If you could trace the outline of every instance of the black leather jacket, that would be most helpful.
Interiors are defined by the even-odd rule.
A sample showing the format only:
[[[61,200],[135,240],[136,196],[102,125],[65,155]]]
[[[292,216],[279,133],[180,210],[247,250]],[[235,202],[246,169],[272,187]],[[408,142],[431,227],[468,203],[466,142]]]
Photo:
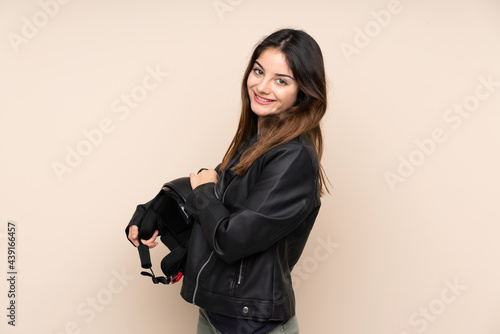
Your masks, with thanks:
[[[219,181],[198,186],[187,198],[186,209],[196,220],[190,239],[181,294],[184,299],[209,311],[237,318],[263,320],[287,320],[295,315],[295,300],[290,272],[299,259],[320,208],[319,185],[319,166],[316,152],[310,140],[304,135],[271,150],[256,160],[244,175],[239,176],[229,169],[237,163],[239,155],[234,158],[225,170],[219,172]]]

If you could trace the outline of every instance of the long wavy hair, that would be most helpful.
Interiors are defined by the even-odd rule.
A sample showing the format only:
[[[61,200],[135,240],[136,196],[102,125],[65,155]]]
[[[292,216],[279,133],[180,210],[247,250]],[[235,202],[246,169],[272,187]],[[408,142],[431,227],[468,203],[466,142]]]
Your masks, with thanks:
[[[320,122],[327,109],[327,102],[326,81],[323,58],[320,47],[313,38],[304,31],[291,29],[283,29],[275,32],[264,39],[256,46],[246,69],[242,82],[241,90],[242,106],[240,118],[236,133],[225,154],[219,169],[224,169],[230,161],[253,135],[257,133],[258,118],[251,109],[250,99],[247,84],[247,80],[259,57],[266,49],[275,49],[281,52],[285,57],[288,65],[299,87],[296,101],[294,105],[281,113],[265,116],[260,125],[257,142],[245,149],[237,165],[231,169],[241,176],[247,171],[255,160],[273,148],[289,141],[303,134],[307,134],[315,147],[320,165],[320,171],[319,186],[321,194],[328,190],[325,180],[327,179],[321,164],[321,159],[323,152],[323,140]]]

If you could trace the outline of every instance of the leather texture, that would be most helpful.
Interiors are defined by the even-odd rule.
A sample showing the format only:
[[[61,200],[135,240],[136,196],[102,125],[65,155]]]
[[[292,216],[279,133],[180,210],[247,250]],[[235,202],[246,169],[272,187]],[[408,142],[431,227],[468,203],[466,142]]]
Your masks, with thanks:
[[[303,135],[289,142],[274,148],[257,159],[243,176],[236,175],[230,168],[237,164],[241,152],[233,159],[225,170],[219,172],[219,182],[202,185],[193,190],[187,198],[185,209],[195,221],[191,232],[181,294],[184,299],[209,311],[233,317],[262,320],[287,320],[295,316],[295,299],[292,284],[291,271],[301,255],[320,208],[319,182],[319,165],[315,149],[307,136]]]

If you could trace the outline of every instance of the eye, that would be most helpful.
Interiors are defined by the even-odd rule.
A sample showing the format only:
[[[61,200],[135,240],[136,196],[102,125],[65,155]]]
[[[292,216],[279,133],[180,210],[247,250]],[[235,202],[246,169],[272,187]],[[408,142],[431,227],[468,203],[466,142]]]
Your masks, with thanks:
[[[254,68],[253,71],[256,75],[262,75],[263,73],[263,71],[262,70],[258,68]]]
[[[287,85],[287,82],[284,80],[280,78],[279,77],[276,81],[279,85],[283,85],[281,86]]]

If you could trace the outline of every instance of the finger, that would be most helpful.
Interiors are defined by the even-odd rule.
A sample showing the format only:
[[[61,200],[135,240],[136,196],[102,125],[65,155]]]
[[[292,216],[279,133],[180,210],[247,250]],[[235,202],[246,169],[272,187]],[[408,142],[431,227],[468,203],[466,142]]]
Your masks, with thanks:
[[[129,228],[128,239],[137,247],[139,246],[138,235],[138,227],[134,225],[133,225]]]
[[[211,176],[217,181],[219,178],[219,174],[213,169],[211,169],[210,172]]]
[[[216,170],[210,169],[212,170],[207,170],[202,172],[200,175],[201,179],[201,183],[208,183],[212,182],[216,183],[218,179],[218,174],[214,171]]]
[[[144,240],[146,239],[141,239],[141,242],[144,244],[148,245],[154,243],[154,242],[157,237],[159,233],[158,229],[157,231],[156,229],[153,235],[150,239]]]
[[[190,184],[192,189],[195,189],[196,188],[198,184],[197,179],[198,179],[197,175],[193,174],[195,173],[190,173]]]
[[[149,247],[147,248],[153,248],[157,246],[158,244],[158,242],[154,241],[156,242],[151,242],[141,241],[142,243],[143,244],[147,246]]]
[[[129,231],[128,235],[131,237],[135,237],[134,236],[136,237],[138,233],[138,227],[136,225],[132,225],[129,227]]]

